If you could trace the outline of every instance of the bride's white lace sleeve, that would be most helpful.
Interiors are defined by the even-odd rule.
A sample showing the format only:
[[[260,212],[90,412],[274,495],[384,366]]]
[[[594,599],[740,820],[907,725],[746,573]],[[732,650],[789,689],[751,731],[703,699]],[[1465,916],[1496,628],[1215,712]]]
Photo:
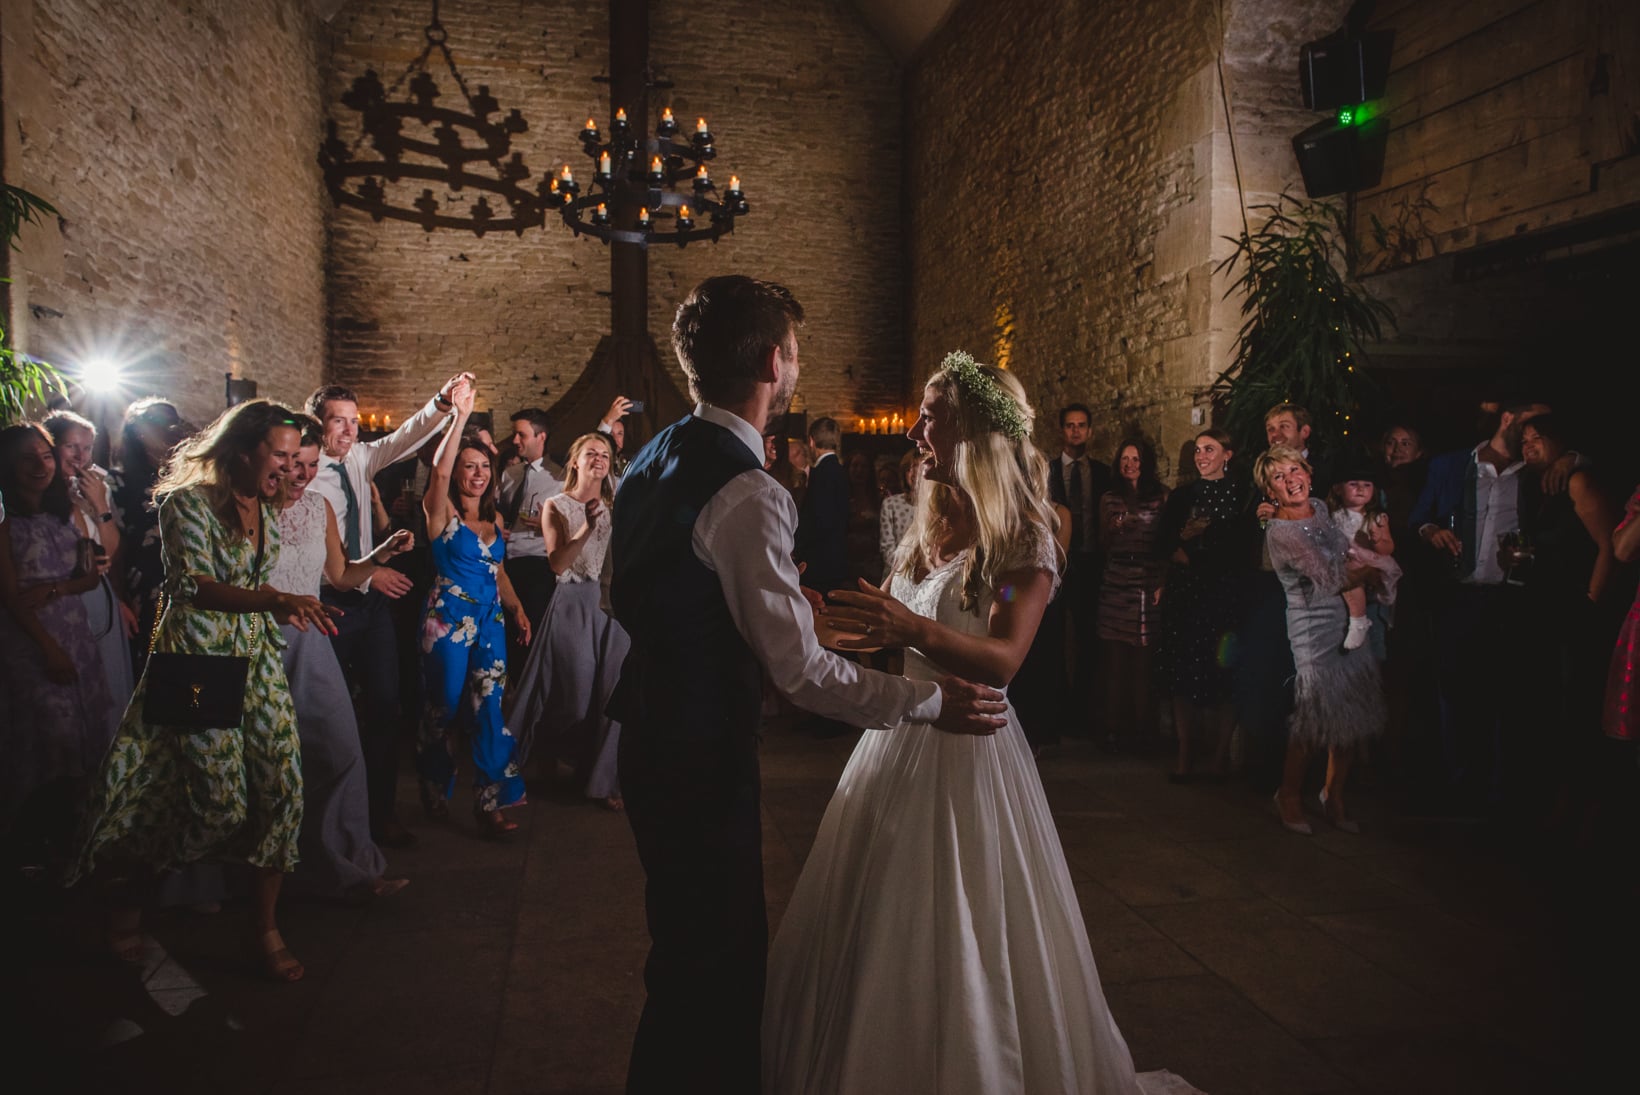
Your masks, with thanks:
[[[1051,532],[1035,520],[1028,522],[1025,529],[999,569],[999,573],[1025,569],[1037,569],[1047,571],[1053,578],[1051,596],[1057,595],[1061,582],[1063,561],[1059,554],[1057,544]]]

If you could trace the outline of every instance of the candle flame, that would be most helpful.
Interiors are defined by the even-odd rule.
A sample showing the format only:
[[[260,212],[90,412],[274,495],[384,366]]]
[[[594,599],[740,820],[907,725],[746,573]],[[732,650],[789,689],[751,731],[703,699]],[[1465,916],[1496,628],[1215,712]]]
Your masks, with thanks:
[[[705,117],[700,117],[697,121],[697,132],[704,133],[708,131],[707,123]]]
[[[650,217],[649,210],[645,207],[640,208],[639,219],[639,223],[646,225],[649,223]]]
[[[740,190],[740,176],[732,174],[730,178],[729,189],[732,190]]]
[[[385,428],[391,428],[391,414],[384,414],[383,424]]]
[[[650,169],[652,173],[661,173],[663,167],[661,158],[658,155],[652,158]]]
[[[586,124],[585,129],[590,131],[594,131],[598,128],[594,118],[589,117]]]
[[[563,167],[560,173],[560,176],[563,180],[568,181],[572,179],[572,170],[570,165],[566,163]]]
[[[687,205],[682,205],[680,211],[680,219],[689,219],[691,216],[689,208]]]
[[[618,108],[616,114],[616,120],[620,122],[625,122],[627,119],[626,111],[622,108]]]
[[[708,168],[703,163],[697,170],[696,177],[700,179],[705,179],[709,178]]]
[[[673,112],[669,106],[663,108],[662,119],[669,122],[674,120]]]

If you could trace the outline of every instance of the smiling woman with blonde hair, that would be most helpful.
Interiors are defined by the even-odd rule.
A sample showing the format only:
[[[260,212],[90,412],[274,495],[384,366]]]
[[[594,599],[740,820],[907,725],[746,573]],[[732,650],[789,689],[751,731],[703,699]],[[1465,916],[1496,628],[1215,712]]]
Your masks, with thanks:
[[[1322,812],[1332,824],[1350,833],[1360,829],[1348,816],[1342,795],[1354,756],[1362,745],[1383,732],[1388,716],[1377,662],[1368,648],[1342,649],[1349,617],[1341,592],[1369,581],[1374,569],[1357,563],[1350,553],[1350,541],[1334,524],[1325,501],[1311,497],[1311,466],[1295,448],[1276,444],[1260,456],[1253,467],[1254,480],[1275,508],[1265,539],[1272,564],[1285,592],[1287,628],[1296,670],[1294,707],[1288,723],[1288,741],[1281,786],[1274,797],[1284,827],[1307,836],[1312,831],[1304,816],[1300,792],[1312,750],[1323,747],[1328,753],[1327,777],[1319,798]]]
[[[841,1091],[863,1094],[928,1090],[933,1081],[945,1095],[1034,1090],[1138,1095],[1131,1057],[1106,1005],[1074,888],[1026,738],[1012,709],[995,735],[945,734],[927,722],[902,721],[888,730],[866,730],[842,775],[771,949],[763,1029],[763,1086],[770,1095]],[[1056,585],[1064,556],[1053,535],[1058,519],[1047,503],[1046,462],[1029,439],[1033,412],[1013,376],[959,353],[949,355],[925,387],[920,415],[908,434],[929,461],[914,527],[904,540],[886,589],[834,594],[825,618],[860,638],[836,643],[842,647],[904,646],[906,676],[933,681],[952,674],[1001,687],[1014,679]]]
[[[521,762],[539,744],[550,750],[549,759],[570,761],[586,796],[617,810],[623,807],[616,767],[620,725],[604,711],[631,644],[626,632],[603,608],[614,499],[610,472],[614,456],[609,436],[596,431],[578,437],[569,450],[564,490],[544,504],[542,525],[549,560],[557,577],[557,586],[537,630],[538,634],[516,691],[518,698],[512,722],[520,738]]]

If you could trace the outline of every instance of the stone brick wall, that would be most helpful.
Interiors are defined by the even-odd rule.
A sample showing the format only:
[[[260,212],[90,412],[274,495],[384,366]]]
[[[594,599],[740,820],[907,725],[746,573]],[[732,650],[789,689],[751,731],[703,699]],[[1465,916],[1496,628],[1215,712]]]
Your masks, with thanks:
[[[670,102],[681,122],[706,114],[719,145],[713,176],[741,175],[754,213],[720,243],[653,249],[650,259],[650,328],[680,389],[684,386],[667,344],[672,314],[689,287],[712,273],[746,272],[789,284],[809,311],[800,395],[810,413],[852,414],[899,408],[904,385],[899,174],[899,72],[847,0],[765,5],[757,0],[655,1],[650,12],[653,69],[676,85],[657,94],[657,105]],[[379,224],[345,208],[329,214],[331,358],[335,377],[358,386],[365,409],[402,414],[456,368],[474,368],[486,376],[481,404],[503,413],[528,403],[549,406],[570,389],[608,329],[608,251],[591,239],[574,240],[556,219],[523,235],[475,236],[390,221]],[[591,172],[575,134],[589,115],[608,125],[608,86],[592,79],[607,72],[607,6],[558,0],[445,0],[440,14],[458,65],[472,87],[486,83],[505,109],[519,107],[531,128],[513,142],[536,177],[569,161],[584,185]],[[390,0],[360,0],[345,7],[332,23],[329,105],[371,64],[388,83],[402,72],[421,46],[426,5]],[[441,87],[455,91],[440,67]]]
[[[907,80],[911,360],[914,375],[926,375],[949,348],[961,347],[1014,369],[1038,406],[1038,444],[1057,452],[1057,407],[1078,400],[1095,407],[1095,452],[1105,459],[1123,434],[1137,427],[1157,443],[1165,473],[1202,412],[1201,392],[1228,362],[1239,318],[1214,269],[1243,220],[1236,162],[1249,205],[1289,184],[1298,175],[1286,140],[1306,123],[1285,104],[1299,99],[1294,72],[1297,44],[1336,26],[1339,0],[1244,0],[1220,6],[1207,0],[1164,0],[1144,5],[1058,1],[1025,5],[967,0],[919,57]],[[1216,58],[1222,47],[1237,141],[1233,156]]]
[[[62,221],[27,231],[12,261],[12,328],[19,348],[70,367],[99,354],[123,362],[132,372],[132,394],[161,393],[174,397],[188,416],[206,422],[223,408],[223,373],[254,378],[265,396],[300,398],[321,378],[324,357],[323,208],[314,148],[319,125],[318,24],[306,0],[5,0],[0,15],[4,36],[6,179],[50,200]]]

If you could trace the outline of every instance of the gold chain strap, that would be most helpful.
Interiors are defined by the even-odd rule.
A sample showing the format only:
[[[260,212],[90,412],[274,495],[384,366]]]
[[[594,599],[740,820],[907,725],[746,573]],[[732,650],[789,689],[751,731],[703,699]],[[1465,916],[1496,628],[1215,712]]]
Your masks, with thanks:
[[[154,654],[160,627],[166,610],[171,606],[172,598],[161,593],[156,605],[155,617],[148,645],[148,654]],[[254,657],[257,646],[259,621],[263,613],[259,611],[250,613],[250,642],[247,656]]]

